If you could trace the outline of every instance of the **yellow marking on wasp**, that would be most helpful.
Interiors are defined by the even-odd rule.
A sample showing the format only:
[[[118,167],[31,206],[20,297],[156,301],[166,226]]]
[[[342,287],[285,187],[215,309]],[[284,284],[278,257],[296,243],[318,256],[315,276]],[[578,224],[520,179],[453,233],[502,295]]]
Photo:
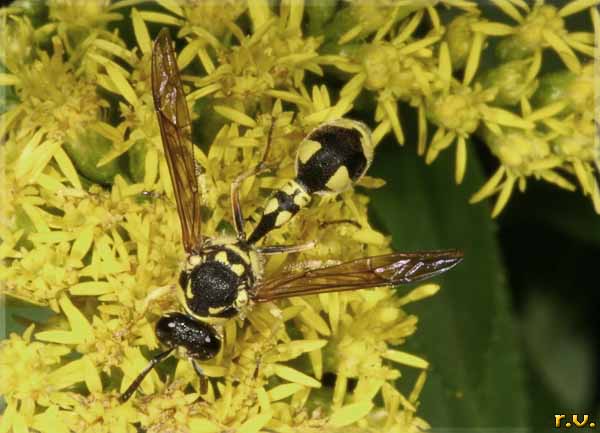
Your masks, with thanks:
[[[288,211],[281,211],[277,216],[275,222],[275,226],[278,227],[282,226],[284,224],[291,219],[292,215],[292,213]]]
[[[187,314],[196,319],[203,322],[215,325],[219,325],[224,323],[224,322],[228,320],[228,318],[216,317],[206,316],[202,316],[195,313],[194,313],[188,305],[184,303],[183,305],[185,310]],[[213,313],[212,310],[210,314],[215,314],[219,313]]]
[[[202,257],[199,255],[192,255],[190,256],[189,256],[186,264],[186,268],[187,270],[191,270],[202,262]]]
[[[245,271],[245,267],[241,264],[237,263],[239,264],[235,264],[231,265],[231,268],[234,273],[239,276],[241,276],[243,275]]]
[[[240,257],[246,264],[250,264],[250,259],[247,251],[243,250],[237,246],[235,245],[227,245],[226,248],[234,254]]]
[[[329,190],[336,192],[341,192],[348,188],[352,183],[349,174],[348,169],[344,166],[340,166],[327,182],[326,185]]]
[[[295,181],[292,180],[288,182],[281,188],[281,191],[290,196],[294,195],[297,191],[301,191],[300,187],[299,186]]]
[[[188,282],[185,292],[186,297],[187,299],[191,299],[195,296],[194,295],[192,291],[191,282]]]
[[[279,207],[278,200],[275,198],[271,198],[267,203],[264,210],[264,215],[269,214],[276,211]]]
[[[186,299],[186,294],[182,291],[177,291],[177,298],[187,314],[196,319],[203,322],[215,325],[219,325],[223,323],[229,319],[226,318],[215,317],[207,316],[203,316],[195,313],[190,307]]]
[[[372,140],[371,133],[370,129],[364,123],[354,121],[356,124],[356,128],[360,131],[361,135],[361,146],[366,159],[367,159],[367,167],[370,165],[373,159],[374,149],[374,144]]]
[[[257,281],[261,281],[263,272],[264,257],[260,255],[253,249],[251,249],[248,254],[248,257],[250,261],[252,273],[254,277]]]
[[[215,260],[225,264],[229,264],[229,260],[228,259],[227,254],[225,251],[221,251],[215,255]]]
[[[234,306],[238,309],[239,309],[247,305],[249,299],[247,291],[244,289],[238,290],[238,294],[236,299],[234,302]]]
[[[311,198],[310,195],[303,191],[299,191],[299,193],[298,194],[294,196],[293,200],[296,205],[301,208],[305,207],[310,201]]]
[[[298,158],[303,165],[317,152],[321,149],[322,145],[318,142],[313,140],[303,140],[299,147],[298,152]]]
[[[208,310],[210,315],[216,315],[222,312],[226,307],[218,307],[212,308],[214,307],[209,307]]]
[[[202,316],[195,313],[190,307],[188,303],[186,298],[186,294],[182,291],[177,291],[177,298],[187,314],[193,317],[198,320],[212,324],[218,324],[224,322],[224,318],[213,318],[209,316]]]

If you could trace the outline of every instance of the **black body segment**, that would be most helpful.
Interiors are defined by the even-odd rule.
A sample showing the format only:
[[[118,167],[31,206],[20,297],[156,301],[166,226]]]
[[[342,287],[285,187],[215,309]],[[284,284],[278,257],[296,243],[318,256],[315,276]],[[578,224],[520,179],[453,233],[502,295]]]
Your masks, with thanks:
[[[223,263],[216,261],[209,261],[196,266],[190,274],[190,284],[192,296],[187,299],[187,306],[197,315],[206,317],[211,316],[211,309],[219,309],[223,307],[231,306],[237,297],[237,291],[240,284],[240,277]]]
[[[256,227],[248,238],[248,243],[253,244],[272,230],[284,224],[292,218],[298,211],[306,206],[311,200],[310,195],[306,192],[304,187],[295,181],[289,181],[282,189],[275,191],[267,201],[263,214]]]
[[[306,191],[310,194],[317,193],[338,192],[349,187],[363,175],[368,164],[361,142],[361,134],[359,130],[333,125],[326,125],[313,131],[306,139],[320,144],[319,148],[315,150],[305,162],[298,158],[297,163],[297,181],[306,187]],[[344,171],[337,175],[340,179],[335,177],[339,170]]]
[[[227,266],[223,263],[216,261],[208,261],[197,266],[190,274],[192,298],[188,299],[188,305],[193,312],[200,316],[210,316],[210,308],[216,308],[229,306],[235,301],[237,294],[237,289],[240,283],[240,278]]]
[[[190,269],[183,270],[180,276],[180,284],[185,296],[186,307],[190,314],[197,317],[231,317],[237,313],[236,305],[241,291],[251,287],[255,281],[255,277],[251,262],[248,244],[244,241],[233,244],[223,244],[210,246],[203,250],[201,255],[197,256],[198,262]]]
[[[254,244],[272,230],[281,226],[291,219],[298,211],[310,203],[312,194],[337,194],[350,188],[368,171],[373,155],[373,145],[368,127],[360,122],[349,119],[339,119],[319,126],[310,132],[300,144],[296,156],[296,177],[281,189],[273,193],[267,201],[261,218],[248,239],[249,244]]]
[[[211,325],[197,320],[183,313],[168,313],[160,318],[156,325],[155,331],[158,339],[164,345],[169,348],[182,347],[186,349],[186,354],[191,358],[201,360],[205,360],[212,359],[219,352],[221,345],[221,341],[215,330]]]

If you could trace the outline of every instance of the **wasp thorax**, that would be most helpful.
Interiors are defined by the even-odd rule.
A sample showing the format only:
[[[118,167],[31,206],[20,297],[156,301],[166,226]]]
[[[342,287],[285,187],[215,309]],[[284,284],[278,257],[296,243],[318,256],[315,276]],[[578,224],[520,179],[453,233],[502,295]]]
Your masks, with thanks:
[[[214,315],[226,308],[232,306],[237,297],[238,287],[240,284],[240,277],[227,264],[216,261],[208,261],[195,266],[189,274],[189,281],[187,282],[186,299],[186,303],[194,314],[201,316],[207,316]]]
[[[373,145],[368,127],[362,123],[348,119],[340,119],[321,125],[312,131],[301,143],[297,155],[297,181],[306,187],[307,192],[311,194],[339,193],[349,188],[365,174],[373,158]]]
[[[212,326],[206,323],[198,321],[191,317],[181,313],[170,313],[160,318],[156,325],[155,332],[160,342],[164,345],[170,348],[177,347],[183,347],[191,358],[202,360],[207,360],[216,356],[220,350],[221,344],[220,339],[215,330]]]
[[[230,317],[237,312],[240,294],[254,281],[249,253],[246,245],[237,244],[221,244],[213,246],[201,256],[191,256],[190,267],[182,272],[180,278],[180,283],[185,295],[185,302],[189,313],[197,317]]]

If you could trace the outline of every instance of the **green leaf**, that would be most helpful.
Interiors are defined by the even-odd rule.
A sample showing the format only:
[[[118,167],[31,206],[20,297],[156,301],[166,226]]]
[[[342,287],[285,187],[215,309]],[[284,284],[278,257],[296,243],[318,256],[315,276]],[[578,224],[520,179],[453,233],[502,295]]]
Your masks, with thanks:
[[[45,323],[56,313],[47,307],[40,306],[32,304],[7,296],[2,296],[0,299],[0,339],[6,339],[11,333],[15,333],[21,335],[28,326],[32,323]]]
[[[518,224],[534,224],[547,230],[554,236],[558,233],[584,246],[596,247],[600,245],[600,217],[595,212],[590,198],[582,195],[580,191],[572,192],[561,189],[543,182],[529,182],[526,194],[517,194],[512,198],[504,216],[504,221],[506,225],[514,226]]]
[[[307,34],[311,36],[319,36],[322,32],[326,25],[331,19],[338,5],[338,0],[322,0],[318,2],[310,2],[305,6],[307,17]]]
[[[101,158],[112,149],[112,143],[106,138],[95,132],[90,130],[86,130],[78,133],[73,136],[69,136],[63,147],[77,169],[82,175],[95,182],[107,185],[112,184],[115,175],[125,172],[125,158],[121,156],[99,167],[97,165]]]
[[[467,174],[461,187],[453,183],[453,152],[444,152],[430,168],[410,149],[403,149],[393,145],[382,145],[377,151],[375,163],[369,174],[387,180],[387,186],[372,193],[372,207],[376,218],[393,237],[393,247],[399,251],[458,248],[465,252],[465,261],[437,280],[443,288],[435,297],[407,306],[408,312],[419,316],[419,330],[406,346],[408,350],[429,360],[432,366],[421,398],[420,415],[435,427],[493,427],[524,426],[527,422],[525,413],[527,408],[521,352],[515,336],[514,322],[496,235],[496,224],[490,218],[485,204],[473,206],[467,204],[469,197],[485,180],[474,153],[469,149]]]

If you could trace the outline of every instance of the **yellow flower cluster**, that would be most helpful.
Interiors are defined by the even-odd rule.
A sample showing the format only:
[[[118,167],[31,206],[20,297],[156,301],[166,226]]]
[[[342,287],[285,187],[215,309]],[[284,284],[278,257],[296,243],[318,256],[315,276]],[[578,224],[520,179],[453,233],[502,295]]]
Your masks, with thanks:
[[[418,117],[417,152],[425,155],[427,163],[432,163],[441,151],[456,143],[455,182],[462,182],[467,164],[467,145],[475,139],[484,142],[498,159],[500,165],[496,173],[472,198],[473,202],[499,194],[491,215],[497,216],[509,200],[515,182],[523,191],[528,177],[544,180],[570,190],[576,190],[573,180],[578,182],[582,192],[591,198],[596,212],[600,213],[600,191],[597,180],[599,156],[594,111],[593,57],[600,33],[600,15],[596,7],[598,0],[575,0],[560,8],[538,1],[531,6],[522,0],[492,0],[494,5],[516,23],[492,22],[484,18],[476,3],[467,1],[442,2],[465,11],[444,24],[434,2],[374,2],[367,6],[361,1],[349,3],[347,16],[355,17],[355,24],[338,38],[340,54],[324,56],[326,61],[350,76],[341,92],[342,96],[352,97],[364,89],[373,94],[376,100],[374,136],[378,140],[391,131],[399,144],[405,141],[397,103],[404,102],[417,109]],[[561,79],[542,73],[543,58],[551,49],[562,61],[567,69],[557,73]],[[589,13],[591,32],[569,32],[564,19],[578,13]],[[495,66],[480,70],[480,58],[496,56]],[[430,139],[428,132],[428,122],[437,129]],[[358,19],[361,13],[367,14],[371,19]]]
[[[321,75],[331,59],[318,53],[323,37],[303,35],[304,3],[284,0],[276,15],[266,1],[234,2],[218,9],[213,2],[182,3],[166,0],[148,9],[140,0],[113,2],[48,1],[49,22],[38,26],[36,13],[17,6],[1,10],[3,38],[9,42],[1,60],[6,69],[0,76],[0,84],[14,92],[15,100],[4,105],[0,133],[5,141],[2,151],[0,275],[2,294],[51,308],[56,314],[46,325],[30,325],[24,333],[0,342],[0,392],[7,406],[0,420],[0,432],[223,432],[376,432],[421,431],[429,426],[417,413],[428,362],[399,348],[416,330],[417,318],[404,310],[405,305],[436,294],[438,285],[421,285],[400,298],[392,288],[343,294],[333,293],[254,306],[244,317],[230,320],[222,328],[224,347],[216,358],[200,365],[210,380],[207,392],[201,392],[196,374],[190,364],[170,357],[142,382],[139,392],[123,405],[117,398],[146,365],[158,345],[153,326],[163,312],[178,310],[176,283],[183,252],[178,218],[151,95],[150,81],[151,27],[155,23],[178,26],[179,62],[189,101],[202,116],[199,123],[215,130],[208,147],[201,131],[196,149],[206,236],[215,236],[231,231],[230,182],[258,162],[273,123],[269,173],[247,179],[240,188],[245,217],[256,222],[267,193],[294,175],[294,152],[303,135],[317,124],[346,115],[352,108],[357,92],[333,96],[324,84],[307,84],[306,74]],[[266,262],[266,274],[293,268],[296,262],[324,263],[389,252],[389,239],[371,228],[367,216],[368,198],[351,190],[336,197],[321,197],[300,216],[265,238],[269,244],[290,244],[318,238],[318,247],[295,256],[275,255]],[[404,368],[422,371],[406,396],[395,386]],[[108,31],[110,22],[131,26],[134,48],[116,31]],[[366,176],[360,185],[375,189],[385,182]],[[358,224],[319,224],[348,219]]]
[[[456,146],[455,180],[461,183],[467,168],[467,147],[479,140],[498,159],[499,169],[472,198],[473,202],[497,195],[493,216],[502,212],[516,185],[522,190],[531,176],[574,191],[578,185],[600,214],[598,116],[594,111],[594,46],[600,37],[599,0],[574,0],[560,8],[538,1],[531,5],[522,0],[491,0],[507,17],[504,23],[485,19],[477,2],[465,0],[377,1],[324,2],[322,8],[300,0],[282,0],[275,9],[267,0],[193,1],[159,0],[155,5],[139,0],[99,1],[51,0],[43,12],[25,1],[1,10],[0,86],[7,91],[1,115],[0,247],[2,294],[52,308],[57,315],[47,324],[33,327],[0,343],[0,392],[7,406],[0,420],[0,432],[239,432],[413,432],[427,429],[427,423],[418,416],[419,395],[426,379],[427,361],[397,347],[416,331],[417,318],[405,312],[405,305],[437,293],[438,285],[421,285],[401,298],[391,289],[313,296],[257,306],[223,326],[224,347],[216,358],[201,365],[211,380],[207,393],[202,393],[190,363],[168,359],[147,377],[130,403],[120,404],[117,397],[147,364],[158,345],[152,325],[163,312],[178,310],[175,285],[183,255],[178,218],[151,95],[150,80],[151,35],[162,25],[176,29],[177,58],[193,115],[205,234],[210,237],[231,231],[230,182],[259,161],[271,126],[273,140],[268,173],[246,179],[240,189],[246,218],[257,222],[266,194],[294,175],[294,151],[305,133],[322,122],[347,115],[365,94],[374,101],[374,143],[391,133],[400,144],[406,141],[398,104],[406,104],[417,111],[417,151],[431,164],[444,149]],[[293,268],[295,262],[325,263],[388,252],[389,239],[372,229],[367,218],[368,197],[350,190],[337,197],[319,197],[308,210],[265,238],[268,244],[292,244],[318,238],[318,247],[298,254],[272,256],[266,264],[266,274]],[[395,387],[404,367],[422,371],[406,396]],[[592,31],[568,31],[566,17],[589,13]],[[544,58],[556,53],[565,69],[545,74]],[[359,184],[370,189],[380,187],[384,181],[366,176]],[[490,50],[498,61],[493,68],[480,65]],[[320,77],[343,82],[335,94]],[[319,224],[350,219],[354,224]],[[452,20],[440,13],[450,7]]]

